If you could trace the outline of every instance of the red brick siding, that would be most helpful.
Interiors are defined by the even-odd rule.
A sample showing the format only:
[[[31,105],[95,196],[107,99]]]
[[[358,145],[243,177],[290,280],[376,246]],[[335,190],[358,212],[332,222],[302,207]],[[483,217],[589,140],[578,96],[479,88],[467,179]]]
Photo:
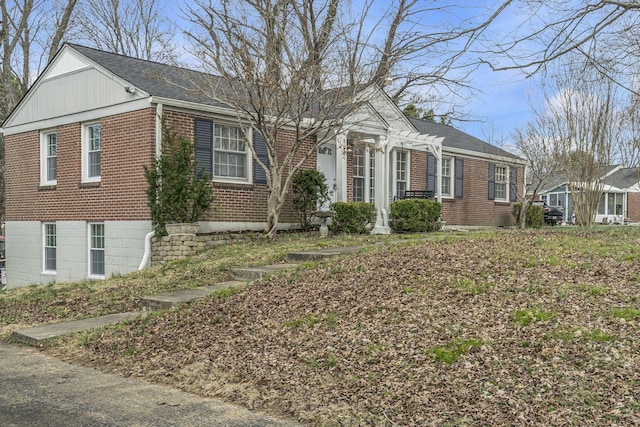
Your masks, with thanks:
[[[250,184],[213,182],[215,199],[211,208],[203,215],[202,220],[207,221],[234,222],[266,222],[267,212],[268,188],[266,184]],[[167,124],[177,131],[192,138],[194,133],[193,123],[195,117],[211,118],[202,116],[197,116],[183,112],[165,111],[165,116]],[[310,149],[312,154],[303,164],[302,169],[316,169],[317,153],[313,148],[316,140],[310,138],[303,143],[294,160],[294,164],[300,161]],[[281,162],[295,140],[295,132],[282,130],[278,135],[277,154]],[[293,210],[291,200],[292,196],[290,191],[280,213],[280,222],[298,222],[297,213]]]
[[[52,188],[40,188],[40,132],[30,132],[6,137],[6,165],[7,201],[6,218],[10,221],[52,221],[75,220],[85,221],[122,220],[150,220],[145,191],[144,165],[150,165],[155,155],[155,109],[148,109],[102,118],[102,159],[101,182],[97,185],[81,185],[81,158],[82,124],[76,123],[57,127],[57,185]],[[211,209],[203,216],[203,220],[242,222],[262,222],[266,220],[268,190],[265,184],[236,184],[214,183],[215,200]],[[166,110],[164,114],[168,125],[178,132],[192,139],[194,114]],[[283,131],[279,135],[278,154],[281,160],[296,137],[293,132]],[[296,221],[296,215],[291,206],[290,193],[281,212],[280,221]],[[312,138],[304,142],[295,160],[300,161],[307,150],[311,150],[315,143]],[[316,168],[316,155],[314,151],[302,166],[306,169]]]
[[[464,168],[463,199],[443,199],[443,218],[448,224],[457,225],[480,226],[506,226],[513,225],[514,221],[511,213],[512,209],[512,203],[502,203],[488,200],[488,161],[468,158],[464,158]],[[426,166],[427,152],[412,150],[410,156],[410,190],[426,190]],[[347,168],[348,200],[353,200],[353,155],[350,151],[347,156]],[[524,184],[524,167],[518,167],[518,186],[520,195]]]
[[[635,222],[640,222],[640,193],[634,192],[627,192],[627,217],[630,221]]]
[[[349,144],[346,152],[347,182],[346,181],[347,189],[347,201],[354,201],[354,187],[353,183],[354,169],[354,149],[355,149],[353,145]],[[336,155],[340,155],[337,152]]]
[[[6,196],[7,202],[6,217],[7,221],[51,221],[74,220],[90,221],[115,220],[149,220],[149,212],[146,201],[143,165],[150,163],[154,152],[155,110],[151,108],[130,113],[102,118],[102,151],[101,182],[97,185],[82,185],[81,151],[82,127],[80,122],[57,127],[57,185],[52,188],[40,188],[40,131],[6,136]]]
[[[443,199],[443,219],[449,224],[475,226],[507,226],[515,224],[512,214],[512,204],[488,200],[488,161],[468,158],[464,158],[463,199]],[[518,167],[518,186],[520,194],[523,186],[524,167]]]
[[[412,150],[410,156],[410,190],[426,190],[427,172],[427,168],[426,164],[427,160],[427,152],[422,151],[418,151]]]

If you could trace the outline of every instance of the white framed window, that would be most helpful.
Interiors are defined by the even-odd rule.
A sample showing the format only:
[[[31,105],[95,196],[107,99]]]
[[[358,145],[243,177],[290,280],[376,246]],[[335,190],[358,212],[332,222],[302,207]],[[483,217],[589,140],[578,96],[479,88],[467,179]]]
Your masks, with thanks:
[[[250,163],[251,157],[248,152],[248,148],[245,142],[245,132],[240,127],[215,123],[213,134],[213,179],[223,179],[247,181],[250,179]]]
[[[46,273],[55,274],[57,269],[57,232],[55,223],[43,223],[43,271]]]
[[[104,278],[105,274],[105,228],[103,223],[89,223],[89,276],[92,277]]]
[[[360,146],[354,148],[353,163],[353,201],[375,203],[375,150],[369,146]]]
[[[404,197],[405,192],[409,187],[409,155],[408,151],[402,150],[396,150],[394,153],[394,171],[393,175],[394,181],[395,197],[400,198]]]
[[[453,192],[452,177],[454,176],[453,171],[453,159],[444,157],[442,160],[441,193],[443,197],[453,197]]]
[[[607,215],[613,215],[618,216],[623,214],[624,210],[623,208],[624,204],[624,195],[621,193],[607,193]]]
[[[605,215],[606,209],[606,198],[605,194],[602,194],[599,205],[598,210],[598,215]]]
[[[41,185],[57,185],[57,133],[54,131],[47,131],[41,133]]]
[[[369,151],[369,169],[368,167],[369,175],[369,203],[375,203],[375,151],[372,147]]]
[[[363,147],[355,147],[353,153],[353,200],[356,202],[364,202],[365,200],[365,148]]]
[[[101,141],[101,125],[97,123],[83,125],[82,161],[82,178],[83,182],[98,182],[101,178],[101,150],[102,146]]]
[[[509,181],[509,167],[505,166],[496,165],[495,170],[495,200],[500,201],[508,201],[509,193],[508,195]]]

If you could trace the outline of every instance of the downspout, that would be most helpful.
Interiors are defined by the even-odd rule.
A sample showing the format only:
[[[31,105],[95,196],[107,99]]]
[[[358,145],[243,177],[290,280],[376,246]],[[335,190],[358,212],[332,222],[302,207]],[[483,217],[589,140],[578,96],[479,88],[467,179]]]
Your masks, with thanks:
[[[156,159],[160,157],[162,148],[162,127],[163,107],[163,103],[156,103],[156,118],[155,141],[155,157]],[[144,242],[144,252],[142,260],[139,266],[138,270],[143,270],[149,265],[152,249],[151,240],[155,233],[153,230],[145,235]]]
[[[145,239],[144,254],[141,262],[138,268],[139,271],[145,269],[149,264],[150,259],[151,255],[151,240],[155,233],[153,230],[145,235]]]

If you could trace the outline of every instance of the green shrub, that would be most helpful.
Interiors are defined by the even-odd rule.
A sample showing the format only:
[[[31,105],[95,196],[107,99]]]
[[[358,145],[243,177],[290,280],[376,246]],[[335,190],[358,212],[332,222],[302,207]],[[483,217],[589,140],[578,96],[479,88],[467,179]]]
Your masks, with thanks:
[[[544,224],[544,207],[536,205],[530,205],[526,212],[525,225],[526,227],[541,228]],[[517,222],[520,216],[520,212],[522,208],[522,203],[518,202],[513,205],[512,215],[513,215]]]
[[[301,170],[294,176],[292,184],[293,197],[292,202],[293,208],[298,212],[301,225],[303,229],[309,229],[311,226],[312,213],[329,200],[329,190],[326,181],[325,175],[320,171],[314,169],[310,170]]]
[[[391,205],[390,217],[392,229],[396,232],[422,232],[437,231],[440,226],[438,221],[441,215],[442,205],[438,201],[427,199],[405,199],[393,202]]]
[[[335,232],[339,233],[362,234],[367,233],[371,230],[375,223],[376,215],[376,210],[373,204],[361,202],[337,202],[331,204],[331,209],[334,213],[330,229]]]
[[[163,143],[163,150],[159,158],[155,160],[151,167],[144,166],[144,173],[148,185],[146,191],[151,214],[151,218],[157,235],[166,235],[165,224],[170,223],[190,223],[197,222],[199,218],[210,206],[214,199],[211,183],[209,176],[203,173],[199,176],[196,171],[196,164],[194,142],[179,134],[162,122]]]

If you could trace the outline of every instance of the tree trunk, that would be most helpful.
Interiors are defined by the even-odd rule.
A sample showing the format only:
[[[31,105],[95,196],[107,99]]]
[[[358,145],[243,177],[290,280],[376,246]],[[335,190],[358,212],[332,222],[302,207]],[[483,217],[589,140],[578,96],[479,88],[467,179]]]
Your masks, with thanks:
[[[526,227],[526,216],[527,212],[531,205],[531,203],[529,202],[524,201],[521,203],[521,207],[519,212],[519,216],[517,219],[518,224],[517,222],[518,229],[525,229]]]
[[[276,238],[280,212],[283,205],[283,201],[286,195],[286,191],[283,191],[282,182],[282,171],[274,171],[272,174],[272,185],[269,192],[267,210],[267,219],[266,226],[264,231],[266,235],[270,240],[274,240]]]

